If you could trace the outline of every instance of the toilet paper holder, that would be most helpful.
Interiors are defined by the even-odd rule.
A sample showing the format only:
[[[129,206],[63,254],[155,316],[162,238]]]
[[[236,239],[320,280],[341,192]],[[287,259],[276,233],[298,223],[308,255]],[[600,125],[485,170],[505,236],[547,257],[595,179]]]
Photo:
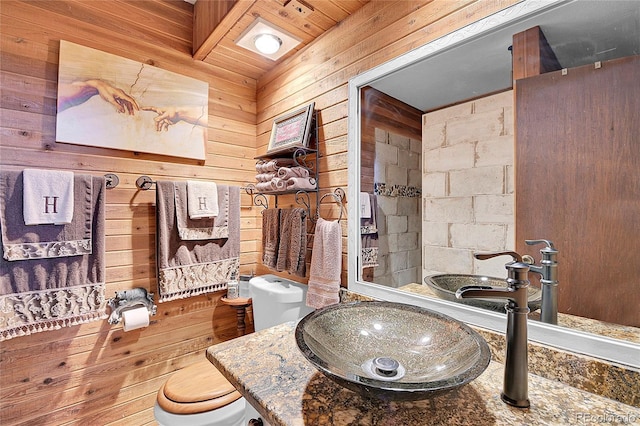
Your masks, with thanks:
[[[117,291],[115,297],[108,300],[108,306],[112,309],[108,319],[109,324],[118,324],[121,320],[123,311],[138,306],[145,306],[151,316],[156,314],[157,307],[153,302],[153,293],[149,293],[146,289],[138,287],[130,290]]]

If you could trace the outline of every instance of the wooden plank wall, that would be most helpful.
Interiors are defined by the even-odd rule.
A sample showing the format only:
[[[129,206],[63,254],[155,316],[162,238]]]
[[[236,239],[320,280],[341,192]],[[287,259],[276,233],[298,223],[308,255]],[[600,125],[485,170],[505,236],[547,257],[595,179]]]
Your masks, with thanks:
[[[488,15],[518,2],[514,0],[478,1],[473,0],[417,0],[413,1],[372,1],[323,35],[296,56],[268,72],[258,80],[257,96],[257,147],[259,155],[266,152],[270,134],[272,119],[302,104],[314,101],[319,114],[319,137],[320,141],[319,182],[322,195],[339,187],[346,188],[348,183],[347,160],[347,132],[348,82],[350,78]],[[342,287],[347,286],[347,221],[342,219],[343,240]],[[327,202],[320,205],[320,215],[326,219],[336,219],[339,215],[339,209],[335,203]],[[259,274],[268,271],[258,265]]]
[[[135,180],[141,173],[162,179],[186,179],[195,176],[237,185],[254,179],[254,156],[265,153],[273,118],[314,100],[319,113],[321,158],[319,162],[321,193],[347,186],[347,90],[349,78],[516,2],[518,0],[464,0],[372,1],[289,60],[273,69],[257,82],[226,69],[191,60],[192,7],[180,0],[85,0],[29,1],[1,0],[1,73],[0,159],[3,168],[48,167],[100,174],[115,172],[121,177],[120,187],[107,193],[107,268],[108,292],[139,286],[155,289],[153,193],[136,191]],[[152,408],[157,390],[169,373],[195,361],[210,344],[236,336],[234,312],[219,303],[220,293],[162,304],[150,328],[123,334],[121,327],[99,322],[8,340],[0,346],[0,424],[153,424]],[[210,82],[208,155],[204,163],[150,155],[55,143],[55,111],[58,51],[60,38]],[[256,268],[258,273],[270,272],[259,264],[260,221],[259,208],[242,208],[242,271]],[[338,218],[337,204],[326,202],[319,211],[323,218]],[[343,221],[343,282],[346,286],[346,220]]]
[[[139,175],[148,175],[155,179],[210,178],[222,183],[240,185],[254,179],[256,82],[231,71],[191,59],[193,6],[182,1],[2,1],[1,7],[1,88],[0,155],[3,169],[31,167],[62,169],[99,175],[110,172],[120,176],[120,185],[106,193],[106,260],[107,296],[112,297],[116,291],[140,286],[156,293],[154,190],[138,191],[134,184]],[[152,409],[158,388],[171,372],[190,364],[204,356],[204,349],[214,343],[236,337],[236,311],[219,303],[220,293],[158,304],[158,312],[147,329],[123,333],[121,325],[110,326],[106,320],[13,339],[0,343],[0,424],[118,424],[135,425],[153,423]],[[55,143],[55,123],[59,43],[61,39],[97,49],[198,79],[209,83],[209,122],[206,160],[201,162],[177,158]],[[241,271],[255,270],[258,256],[256,241],[260,239],[259,208],[241,208]],[[243,196],[242,205],[250,206],[249,196]]]

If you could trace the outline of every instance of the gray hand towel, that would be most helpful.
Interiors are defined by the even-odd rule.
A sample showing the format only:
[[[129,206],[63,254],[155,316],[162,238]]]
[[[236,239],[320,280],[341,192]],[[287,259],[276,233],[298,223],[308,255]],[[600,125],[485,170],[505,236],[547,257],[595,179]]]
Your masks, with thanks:
[[[280,209],[267,209],[262,211],[262,243],[263,253],[262,260],[264,265],[271,269],[276,269],[280,234]]]
[[[26,226],[23,220],[22,181],[20,172],[1,172],[0,177],[0,224],[3,246],[3,255],[0,262],[0,341],[15,337],[106,318],[105,285],[105,178],[76,174],[74,178],[74,217],[69,225],[46,225]]]
[[[157,181],[156,186],[156,216],[158,284],[159,303],[226,289],[227,282],[234,276],[238,276],[240,244],[240,196],[239,187],[228,186],[229,199],[228,222],[228,239],[195,240],[180,240],[176,216],[175,185],[170,181]],[[219,188],[225,185],[218,185]]]
[[[306,276],[306,265],[305,261],[306,253],[306,235],[307,229],[306,210],[301,208],[295,208],[291,209],[282,209],[280,215],[280,234],[278,252],[276,266],[276,271],[286,271],[294,275],[302,277]]]

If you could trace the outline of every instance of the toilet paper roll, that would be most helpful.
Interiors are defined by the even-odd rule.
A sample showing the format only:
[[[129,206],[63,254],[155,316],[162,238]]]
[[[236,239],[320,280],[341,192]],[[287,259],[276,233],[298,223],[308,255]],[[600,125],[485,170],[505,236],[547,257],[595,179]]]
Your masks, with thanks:
[[[125,332],[141,328],[147,327],[149,324],[149,313],[146,307],[139,307],[137,308],[129,309],[122,312],[123,322],[123,329]]]

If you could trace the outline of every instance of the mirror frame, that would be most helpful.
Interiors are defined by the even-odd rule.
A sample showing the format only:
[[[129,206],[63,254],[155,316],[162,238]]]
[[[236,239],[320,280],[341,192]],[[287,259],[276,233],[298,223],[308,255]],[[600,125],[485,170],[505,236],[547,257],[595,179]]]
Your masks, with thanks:
[[[358,200],[360,191],[360,170],[361,102],[360,89],[380,78],[387,76],[402,68],[430,57],[480,36],[488,32],[529,17],[535,14],[577,0],[555,0],[543,2],[526,0],[457,30],[354,77],[350,79],[348,90],[348,195],[350,200]],[[434,298],[429,298],[373,283],[362,281],[358,273],[361,239],[352,237],[359,234],[359,214],[358,203],[350,202],[348,209],[348,290],[380,300],[386,300],[415,305],[434,310],[462,321],[468,324],[502,333],[506,332],[506,315]],[[528,321],[528,336],[530,340],[564,350],[618,363],[640,369],[640,345],[634,343],[534,321]]]

